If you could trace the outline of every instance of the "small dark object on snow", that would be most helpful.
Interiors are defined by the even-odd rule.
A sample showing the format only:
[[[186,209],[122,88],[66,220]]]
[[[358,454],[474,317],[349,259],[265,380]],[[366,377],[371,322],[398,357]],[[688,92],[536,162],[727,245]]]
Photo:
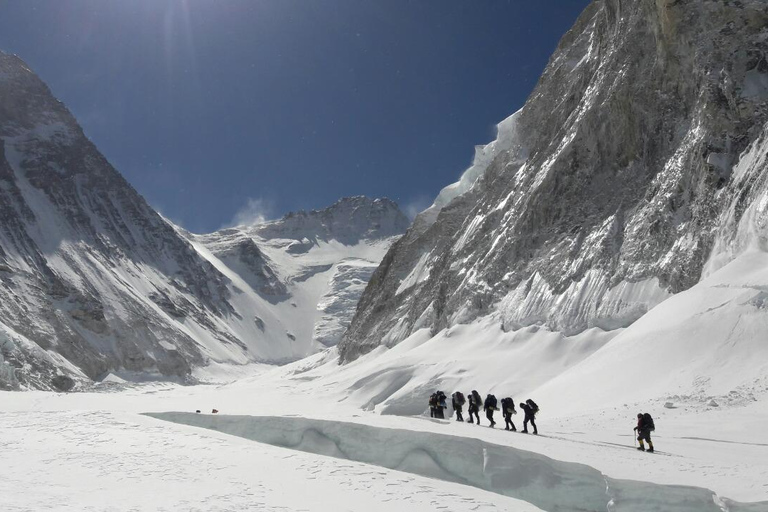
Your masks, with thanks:
[[[212,413],[215,414],[219,412],[217,409],[212,409]]]
[[[201,413],[201,410],[197,410],[194,412],[198,413]]]

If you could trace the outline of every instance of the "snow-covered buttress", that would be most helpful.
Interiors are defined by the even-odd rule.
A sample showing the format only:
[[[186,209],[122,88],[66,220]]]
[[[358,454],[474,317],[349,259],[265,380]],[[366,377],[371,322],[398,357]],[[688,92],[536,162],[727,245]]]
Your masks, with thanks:
[[[355,317],[339,347],[342,360],[350,360],[380,345],[394,345],[419,328],[439,329],[492,313],[498,315],[505,330],[536,324],[571,335],[592,327],[612,329],[628,326],[661,301],[697,283],[715,247],[726,261],[746,242],[735,234],[744,213],[766,196],[765,166],[754,159],[768,116],[768,6],[764,1],[594,0],[562,40],[524,108],[499,126],[499,140],[477,152],[475,163],[458,184],[443,191],[434,205],[417,218],[409,232],[390,249],[362,297]],[[765,207],[752,214],[746,231],[765,228]]]

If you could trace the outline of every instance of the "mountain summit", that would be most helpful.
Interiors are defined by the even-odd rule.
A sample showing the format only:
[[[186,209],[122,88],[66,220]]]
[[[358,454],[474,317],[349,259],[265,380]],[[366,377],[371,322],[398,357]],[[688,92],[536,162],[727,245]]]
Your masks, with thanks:
[[[291,212],[281,219],[251,226],[250,231],[264,238],[317,238],[325,240],[333,239],[349,245],[357,243],[361,240],[384,238],[401,235],[408,229],[410,222],[395,203],[387,198],[377,199],[370,199],[364,196],[345,197],[330,206],[319,210]]]

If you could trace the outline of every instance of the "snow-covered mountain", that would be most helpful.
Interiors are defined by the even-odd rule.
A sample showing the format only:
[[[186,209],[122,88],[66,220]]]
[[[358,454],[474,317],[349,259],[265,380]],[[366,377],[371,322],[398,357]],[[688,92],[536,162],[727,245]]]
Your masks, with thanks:
[[[339,347],[342,361],[350,361],[380,345],[393,346],[424,327],[436,334],[444,328],[492,315],[505,331],[540,325],[569,337],[594,328],[618,332],[674,294],[686,290],[751,246],[766,247],[766,172],[764,153],[768,112],[768,12],[763,0],[681,2],[668,0],[595,0],[565,35],[524,108],[500,124],[496,142],[477,150],[475,162],[458,183],[446,188],[385,257],[364,294],[352,324]]]
[[[110,374],[186,378],[193,367],[217,361],[240,364],[255,361],[278,362],[304,357],[316,346],[335,343],[350,314],[344,309],[354,302],[370,272],[357,269],[374,267],[393,237],[404,231],[408,222],[393,203],[385,200],[346,199],[323,211],[295,214],[257,228],[227,230],[201,238],[186,234],[158,215],[87,139],[69,111],[56,99],[42,81],[18,58],[0,52],[0,388],[32,387],[68,389],[76,380],[98,379]]]
[[[280,220],[255,225],[224,229],[208,235],[188,235],[189,239],[218,266],[224,265],[243,282],[242,288],[249,287],[270,304],[267,309],[287,328],[283,334],[296,348],[293,358],[337,344],[351,321],[357,302],[373,272],[392,243],[404,233],[410,223],[394,202],[387,199],[372,200],[364,197],[345,198],[322,210],[290,213]],[[256,324],[261,330],[265,319],[256,318]]]

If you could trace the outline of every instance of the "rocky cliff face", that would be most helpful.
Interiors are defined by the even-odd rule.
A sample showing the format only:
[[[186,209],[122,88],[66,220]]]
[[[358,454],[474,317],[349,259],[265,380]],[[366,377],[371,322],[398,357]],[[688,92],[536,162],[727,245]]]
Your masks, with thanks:
[[[210,251],[200,239],[168,223],[132,188],[87,139],[71,114],[19,58],[0,53],[0,388],[65,388],[109,375],[187,379],[193,368],[214,361],[234,363],[288,361],[311,353],[315,316],[301,317],[291,287],[283,254],[309,252],[319,245],[333,247],[333,256],[322,262],[329,269],[346,257],[363,258],[374,268],[395,236],[405,231],[407,222],[394,204],[385,200],[347,199],[327,210],[292,215],[272,224],[211,235],[216,251]],[[317,278],[313,312],[327,289],[330,276]]]
[[[349,360],[381,344],[394,345],[419,328],[438,329],[494,313],[507,330],[537,323],[570,334],[594,327],[612,329],[629,325],[660,301],[698,282],[718,234],[733,228],[759,194],[752,189],[766,169],[751,167],[750,179],[732,174],[741,157],[761,136],[768,114],[768,6],[764,1],[594,0],[563,39],[524,108],[499,126],[499,139],[479,155],[466,177],[416,220],[408,233],[391,248],[365,291],[352,324],[339,348],[343,360]]]

